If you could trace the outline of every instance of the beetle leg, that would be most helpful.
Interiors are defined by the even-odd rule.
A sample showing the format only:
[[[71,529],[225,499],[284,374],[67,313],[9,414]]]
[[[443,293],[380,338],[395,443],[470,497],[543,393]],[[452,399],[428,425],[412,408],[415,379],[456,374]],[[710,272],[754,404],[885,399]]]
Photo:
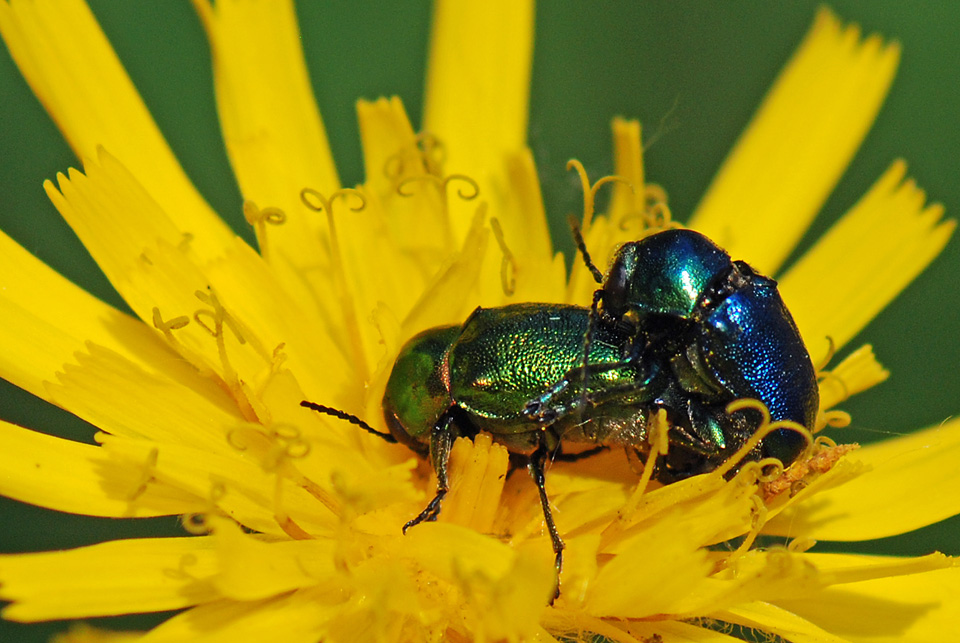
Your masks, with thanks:
[[[598,454],[608,449],[604,444],[600,446],[596,446],[576,453],[565,453],[561,451],[553,455],[553,461],[566,462],[576,462]]]
[[[559,576],[562,570],[562,555],[564,544],[559,534],[553,518],[545,488],[545,480],[544,465],[548,451],[546,442],[542,437],[538,448],[531,454],[529,462],[529,469],[538,490],[545,520],[551,538],[555,559],[555,565],[558,577],[557,595],[559,595]]]
[[[526,403],[522,412],[527,418],[541,423],[548,424],[554,422],[559,415],[566,414],[567,408],[563,406],[557,405],[552,402],[558,395],[569,387],[570,382],[570,378],[565,378],[553,384],[550,388],[537,398],[530,400]]]
[[[406,523],[402,528],[403,534],[410,528],[425,521],[430,522],[436,520],[440,512],[442,501],[449,490],[448,481],[448,462],[456,432],[453,427],[453,416],[449,412],[444,414],[434,426],[431,432],[429,450],[430,459],[437,477],[437,483],[436,494],[420,514]]]

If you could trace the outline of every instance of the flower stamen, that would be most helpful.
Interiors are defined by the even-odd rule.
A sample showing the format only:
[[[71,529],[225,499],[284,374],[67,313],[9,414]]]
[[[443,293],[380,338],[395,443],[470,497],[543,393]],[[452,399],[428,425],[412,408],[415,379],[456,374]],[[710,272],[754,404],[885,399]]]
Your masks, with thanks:
[[[140,478],[127,498],[130,502],[134,501],[145,493],[149,484],[155,480],[154,475],[158,461],[159,452],[158,448],[154,447],[149,452],[145,461],[140,469]]]
[[[760,413],[762,419],[760,425],[740,449],[709,475],[724,476],[738,464],[752,451],[757,447],[764,438],[774,431],[781,429],[789,429],[801,434],[806,440],[809,448],[813,443],[813,438],[809,430],[796,422],[788,420],[782,420],[775,422],[771,422],[771,416],[766,406],[758,400],[750,398],[743,398],[731,402],[726,408],[726,412],[730,415],[742,410],[752,409]]]
[[[181,329],[185,327],[189,324],[190,320],[189,316],[179,316],[172,318],[168,321],[164,321],[158,307],[153,307],[153,325],[172,343],[176,343],[176,339],[172,336],[172,331]]]
[[[815,432],[828,428],[843,428],[850,425],[852,421],[852,416],[847,412],[839,410],[822,411],[818,417],[817,428]]]
[[[190,317],[183,315],[172,318],[168,321],[164,321],[161,313],[158,307],[152,307],[152,323],[162,333],[168,344],[188,360],[196,368],[202,376],[214,379],[222,386],[226,386],[218,374],[213,371],[200,356],[196,355],[193,351],[178,340],[171,331],[183,329],[190,324]]]
[[[767,515],[767,507],[761,498],[756,495],[751,495],[750,500],[752,505],[750,511],[751,526],[744,539],[735,551],[728,556],[722,565],[728,568],[732,566],[748,551],[755,541],[766,521]]]
[[[662,455],[667,455],[669,444],[668,432],[669,424],[667,419],[666,410],[661,408],[658,412],[649,419],[647,425],[649,451],[643,464],[643,471],[635,489],[626,504],[618,513],[617,523],[624,524],[630,522],[646,490],[654,472],[657,458]]]
[[[490,223],[494,236],[502,253],[501,268],[501,281],[502,289],[505,295],[511,296],[515,293],[517,268],[517,263],[515,258],[506,243],[501,225],[499,221],[496,217],[491,217]]]
[[[227,494],[227,489],[223,482],[217,481],[211,485],[209,492],[208,503],[209,508],[205,511],[186,514],[181,516],[181,523],[184,529],[189,533],[193,535],[205,535],[210,533],[214,530],[213,521],[211,517],[217,515],[222,515],[218,503]]]
[[[266,236],[266,224],[276,225],[280,225],[286,222],[286,215],[284,211],[279,208],[273,207],[267,207],[261,210],[252,200],[245,200],[243,204],[243,211],[244,217],[248,224],[254,227],[259,244],[261,256],[269,262],[269,246]]]
[[[675,229],[683,227],[682,225],[672,219],[672,212],[666,201],[656,201],[649,206],[644,214],[646,229],[644,236],[648,236],[667,229]]]
[[[623,177],[616,175],[603,176],[591,185],[585,168],[578,159],[570,159],[565,166],[568,171],[572,169],[576,171],[579,177],[583,193],[583,214],[581,227],[584,235],[588,234],[595,210],[595,197],[600,188],[608,184],[616,182],[629,187],[631,191],[635,191],[633,184]]]
[[[818,374],[822,371],[824,371],[829,363],[835,355],[836,351],[835,343],[833,337],[828,334],[825,338],[828,344],[826,353],[819,363],[815,365],[815,369]]]
[[[247,396],[238,374],[234,369],[228,357],[224,327],[229,328],[240,345],[249,344],[265,362],[270,363],[271,357],[253,334],[247,331],[241,322],[228,312],[212,289],[205,291],[196,290],[194,295],[211,309],[198,309],[193,316],[193,320],[215,338],[222,371],[221,380],[247,418],[255,418],[259,416],[254,407],[253,401]],[[204,319],[211,319],[212,328]]]
[[[764,502],[768,502],[776,496],[789,490],[789,498],[794,497],[808,485],[812,477],[828,472],[843,456],[859,448],[858,444],[848,444],[838,445],[832,440],[824,436],[818,436],[814,442],[813,455],[797,462],[776,479],[762,482],[760,492]]]
[[[461,187],[457,189],[457,194],[459,198],[465,201],[470,201],[478,197],[480,191],[479,184],[472,178],[464,174],[453,174],[443,177],[431,174],[417,176],[410,177],[400,182],[397,187],[397,192],[400,196],[407,197],[413,196],[415,192],[410,192],[406,190],[407,186],[417,182],[427,182],[435,184],[444,196],[445,214],[448,212],[446,208],[446,197],[448,193],[448,186],[455,181],[460,181],[466,184],[467,189]]]
[[[405,157],[415,156],[420,167],[427,175],[442,176],[442,168],[446,158],[446,148],[440,139],[431,132],[421,131],[414,136],[413,154],[407,146],[388,157],[384,163],[383,172],[386,178],[396,180],[408,172],[404,161]]]
[[[276,423],[269,430],[261,424],[253,422],[237,426],[228,431],[226,435],[227,442],[232,448],[242,452],[253,449],[259,459],[261,468],[266,472],[275,474],[277,486],[274,490],[275,514],[282,517],[276,519],[283,529],[286,519],[285,513],[280,510],[279,486],[281,479],[286,479],[304,489],[335,515],[340,516],[340,506],[330,493],[302,474],[290,461],[307,458],[311,450],[310,443],[303,437],[299,428],[285,423]]]
[[[189,514],[184,514],[181,518],[181,524],[185,531],[194,536],[206,535],[210,533],[212,529],[210,523],[208,515],[204,513],[193,513]]]
[[[163,570],[164,575],[170,579],[179,580],[198,580],[197,576],[189,572],[188,568],[198,565],[199,560],[195,554],[185,554],[180,557],[176,570],[167,568]]]
[[[328,198],[315,189],[305,188],[300,191],[301,202],[312,211],[325,213],[328,226],[334,270],[334,278],[344,317],[344,326],[348,331],[349,343],[354,367],[358,369],[358,374],[363,381],[369,381],[369,372],[360,334],[358,329],[360,328],[355,306],[348,284],[333,212],[333,205],[337,199],[346,200],[347,196],[353,196],[359,200],[359,204],[349,209],[353,212],[358,212],[366,208],[366,198],[359,190],[348,188],[337,190]]]

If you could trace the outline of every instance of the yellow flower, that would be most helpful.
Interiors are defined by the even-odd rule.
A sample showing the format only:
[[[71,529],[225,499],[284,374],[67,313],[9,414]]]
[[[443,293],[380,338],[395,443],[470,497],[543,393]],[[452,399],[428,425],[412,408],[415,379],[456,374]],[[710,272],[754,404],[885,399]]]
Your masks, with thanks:
[[[892,558],[811,552],[811,540],[859,541],[902,533],[960,513],[960,421],[854,451],[826,444],[779,476],[748,464],[728,483],[719,471],[660,488],[634,473],[621,453],[552,466],[546,486],[567,547],[560,598],[553,602],[553,556],[534,487],[525,475],[508,476],[508,453],[484,435],[456,442],[451,460],[452,487],[438,522],[399,532],[433,492],[429,468],[407,450],[298,405],[305,398],[363,417],[383,430],[380,403],[393,360],[404,341],[423,328],[460,323],[473,308],[517,301],[588,303],[596,283],[577,261],[570,279],[548,236],[536,171],[525,140],[533,13],[530,4],[439,2],[434,20],[423,133],[415,134],[398,99],[358,104],[367,182],[342,190],[307,80],[292,7],[281,2],[195,2],[212,46],[220,122],[260,253],[237,238],[190,185],[85,5],[68,0],[52,5],[0,4],[0,29],[13,57],[84,165],[44,187],[138,319],[114,310],[71,284],[0,234],[0,376],[99,427],[96,447],[0,423],[0,494],[64,512],[110,517],[184,516],[185,537],[117,540],[82,549],[0,557],[2,617],[26,622],[185,609],[144,636],[76,629],[71,639],[167,641],[553,640],[601,635],[613,641],[725,641],[733,625],[792,641],[957,641],[960,572],[947,557]],[[865,39],[823,9],[689,223],[765,274],[776,274],[855,153],[887,92],[900,52],[876,36]],[[842,347],[939,253],[954,228],[908,179],[898,160],[808,254],[780,277],[780,289],[816,362]],[[618,119],[613,124],[616,172],[634,187],[617,184],[604,216],[585,206],[585,241],[599,261],[666,211],[662,190],[645,182],[639,124]],[[822,374],[819,428],[844,421],[835,404],[887,377],[866,346]]]

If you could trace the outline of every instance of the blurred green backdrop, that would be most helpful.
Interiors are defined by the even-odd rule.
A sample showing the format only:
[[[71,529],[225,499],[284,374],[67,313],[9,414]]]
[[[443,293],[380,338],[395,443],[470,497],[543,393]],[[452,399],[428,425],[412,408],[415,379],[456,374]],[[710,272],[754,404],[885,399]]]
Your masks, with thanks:
[[[576,155],[594,178],[611,171],[609,120],[615,115],[641,118],[647,136],[660,133],[646,154],[649,178],[667,188],[675,215],[684,221],[770,84],[809,26],[819,0],[785,3],[762,2],[714,3],[663,1],[542,2],[538,9],[529,141],[537,159],[557,246],[570,251],[565,213],[579,211],[581,195],[563,163]],[[831,3],[842,18],[903,42],[903,56],[897,79],[873,129],[805,241],[805,246],[856,201],[895,157],[905,157],[917,182],[954,217],[960,212],[960,181],[956,178],[960,149],[960,35],[960,3],[844,2]],[[243,236],[252,237],[242,222],[241,201],[218,134],[207,45],[189,3],[92,0],[93,9],[183,165],[207,199]],[[353,101],[396,93],[403,99],[415,126],[419,125],[430,10],[428,2],[331,1],[302,3],[299,10],[303,40],[315,90],[344,185],[363,180]],[[935,424],[960,411],[960,288],[960,243],[955,238],[934,265],[850,345],[870,342],[893,374],[889,381],[842,406],[853,414],[855,427],[839,438],[865,442]],[[0,227],[43,260],[111,304],[123,304],[42,192],[41,182],[77,162],[5,53],[0,59]],[[33,551],[69,547],[127,536],[177,533],[176,519],[127,522],[63,516],[0,498],[0,552]],[[0,383],[0,418],[75,439],[90,440],[92,428],[5,383]],[[921,554],[935,549],[960,555],[960,520],[955,519],[912,534],[854,548],[873,552]],[[0,641],[41,641],[65,624],[20,625],[2,622]],[[107,627],[142,628],[162,620],[155,615],[99,621]]]

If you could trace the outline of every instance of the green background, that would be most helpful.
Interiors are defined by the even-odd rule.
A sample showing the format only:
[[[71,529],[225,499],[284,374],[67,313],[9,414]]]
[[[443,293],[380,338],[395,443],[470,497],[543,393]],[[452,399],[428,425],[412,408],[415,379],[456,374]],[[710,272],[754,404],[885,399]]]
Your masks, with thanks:
[[[563,165],[575,155],[594,178],[611,171],[609,120],[617,114],[641,119],[647,135],[659,133],[646,155],[649,178],[667,188],[675,215],[682,220],[692,209],[764,93],[809,26],[819,2],[544,2],[538,8],[529,141],[537,160],[557,246],[570,250],[564,216],[580,209],[580,192]],[[804,242],[803,248],[860,197],[895,157],[908,159],[911,175],[954,217],[960,210],[960,185],[956,170],[960,153],[960,66],[960,3],[832,2],[840,17],[903,42],[902,62],[892,90],[870,134]],[[183,165],[207,199],[243,235],[240,197],[220,140],[212,91],[209,52],[190,3],[96,0],[93,9]],[[343,183],[351,185],[363,180],[354,101],[398,93],[417,127],[421,110],[430,6],[422,2],[342,2],[304,2],[299,8],[304,44],[314,86]],[[959,273],[960,242],[953,240],[939,260],[849,346],[870,342],[893,375],[889,381],[843,405],[856,424],[839,438],[866,442],[938,423],[960,411]],[[123,304],[42,192],[41,182],[77,162],[5,53],[0,68],[0,227],[48,264],[110,303]],[[0,552],[58,549],[127,536],[177,533],[175,518],[133,522],[64,516],[0,498]],[[0,383],[0,418],[76,439],[90,440],[91,427],[5,383]],[[856,550],[917,555],[937,550],[960,555],[960,518],[904,536],[856,546]],[[59,623],[26,626],[2,622],[0,641],[39,641],[65,626]],[[155,615],[99,621],[109,627],[146,627],[160,620]]]

